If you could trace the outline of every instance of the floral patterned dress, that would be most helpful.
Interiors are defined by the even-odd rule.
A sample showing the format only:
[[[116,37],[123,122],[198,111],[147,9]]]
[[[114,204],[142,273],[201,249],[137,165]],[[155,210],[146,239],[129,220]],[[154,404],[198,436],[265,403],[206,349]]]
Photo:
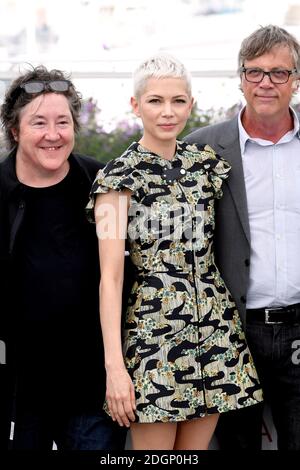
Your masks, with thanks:
[[[214,209],[215,199],[222,196],[221,185],[230,170],[229,164],[217,156],[209,146],[204,147],[177,142],[177,152],[172,160],[166,160],[144,148],[139,143],[133,143],[122,156],[111,161],[98,174],[93,185],[91,194],[104,193],[112,189],[119,191],[128,188],[132,191],[127,233],[131,258],[137,270],[137,279],[131,292],[124,329],[124,359],[135,388],[137,409],[136,414],[138,422],[177,422],[201,417],[213,413],[223,412],[256,404],[262,400],[262,393],[253,361],[246,342],[239,316],[232,298],[221,277],[215,264],[213,251]],[[87,209],[94,208],[92,196]]]

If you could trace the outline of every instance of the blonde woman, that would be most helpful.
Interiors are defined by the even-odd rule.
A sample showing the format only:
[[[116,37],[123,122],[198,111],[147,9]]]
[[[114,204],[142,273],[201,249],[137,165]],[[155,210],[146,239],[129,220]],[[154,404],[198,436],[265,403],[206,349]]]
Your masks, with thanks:
[[[134,95],[131,99],[133,111],[143,122],[143,134],[139,142],[135,142],[119,157],[111,161],[97,176],[92,189],[91,209],[96,195],[95,209],[101,266],[100,313],[105,352],[105,364],[107,376],[106,407],[113,420],[131,429],[133,449],[207,449],[221,412],[256,404],[262,400],[260,387],[235,306],[213,260],[214,200],[222,196],[221,187],[230,170],[228,163],[218,157],[210,147],[185,144],[176,140],[178,135],[184,128],[193,106],[190,77],[184,66],[176,59],[168,55],[160,54],[145,60],[134,73]],[[137,279],[131,292],[124,327],[121,323],[121,307],[125,238],[128,238],[131,257],[137,271]]]

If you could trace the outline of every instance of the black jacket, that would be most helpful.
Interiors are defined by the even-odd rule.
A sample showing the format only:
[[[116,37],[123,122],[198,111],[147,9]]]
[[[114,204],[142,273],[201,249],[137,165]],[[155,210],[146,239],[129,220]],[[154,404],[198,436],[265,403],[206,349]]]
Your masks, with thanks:
[[[0,422],[1,420],[1,408],[3,413],[9,407],[5,404],[7,396],[11,397],[15,384],[14,352],[13,348],[12,333],[14,326],[11,320],[13,316],[13,297],[18,295],[18,287],[16,283],[11,261],[14,254],[16,239],[22,224],[24,215],[25,203],[22,197],[22,186],[16,177],[16,155],[13,151],[6,159],[0,162],[0,340],[6,347],[5,365],[2,354],[0,368],[1,392],[0,399]],[[102,405],[105,391],[105,374],[102,354],[95,353],[95,357],[90,358],[89,363],[86,368],[82,367],[82,371],[89,369],[85,376],[81,377],[79,372],[76,388],[68,399],[76,408],[97,409]],[[82,207],[84,208],[88,202],[90,189],[97,172],[103,165],[94,158],[71,154],[70,158],[80,177],[79,181],[82,198]],[[90,227],[91,241],[95,247],[95,259],[98,259],[96,229],[87,221]],[[96,334],[91,341],[97,340],[99,344],[95,347],[95,351],[102,350],[102,344],[100,332],[100,325],[95,324],[95,331],[99,327],[99,339]],[[100,318],[96,311],[95,317]],[[79,346],[84,349],[85,344]],[[92,305],[97,309],[98,305]],[[90,376],[87,380],[88,372]]]
[[[9,258],[13,250],[16,236],[22,222],[24,211],[24,202],[21,197],[20,190],[21,185],[16,176],[16,157],[15,152],[11,152],[4,160],[0,162],[0,257],[1,263]],[[82,177],[81,183],[85,190],[86,198],[86,203],[88,202],[89,194],[92,184],[98,170],[103,167],[103,164],[93,158],[74,154],[69,155],[74,161],[80,170]]]

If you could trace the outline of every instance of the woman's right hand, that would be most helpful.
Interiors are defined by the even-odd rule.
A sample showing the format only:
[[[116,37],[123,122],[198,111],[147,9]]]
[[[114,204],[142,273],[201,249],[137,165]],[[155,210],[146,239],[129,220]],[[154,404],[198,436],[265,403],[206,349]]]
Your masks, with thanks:
[[[106,399],[110,414],[113,421],[117,421],[120,426],[130,427],[130,421],[135,421],[135,416],[134,412],[136,408],[134,387],[131,379],[126,369],[117,369],[107,372]]]

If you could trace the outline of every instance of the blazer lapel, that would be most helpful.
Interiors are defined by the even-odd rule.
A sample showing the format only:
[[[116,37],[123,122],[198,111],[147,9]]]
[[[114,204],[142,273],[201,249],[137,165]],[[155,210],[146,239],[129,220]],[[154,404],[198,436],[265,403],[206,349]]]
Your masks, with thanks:
[[[224,130],[224,137],[218,142],[220,150],[219,151],[220,155],[226,159],[230,164],[232,168],[228,179],[226,183],[232,196],[235,205],[244,231],[248,241],[250,244],[250,229],[249,225],[247,201],[243,169],[239,139],[237,117],[232,120],[227,122],[228,128]]]

